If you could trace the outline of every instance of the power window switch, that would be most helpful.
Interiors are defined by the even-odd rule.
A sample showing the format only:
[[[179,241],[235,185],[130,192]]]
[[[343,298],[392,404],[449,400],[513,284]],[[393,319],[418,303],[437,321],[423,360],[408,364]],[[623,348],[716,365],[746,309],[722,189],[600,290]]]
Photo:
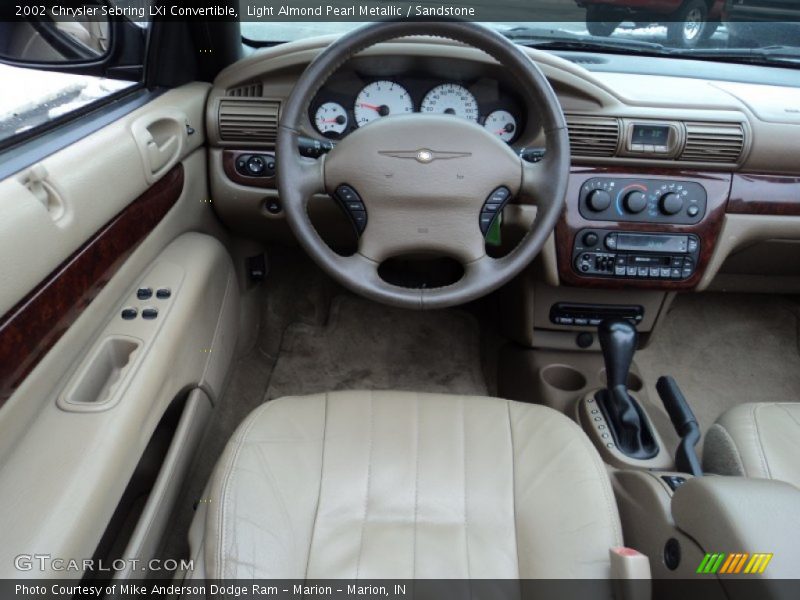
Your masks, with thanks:
[[[153,294],[152,288],[148,287],[140,287],[137,291],[136,295],[138,300],[146,300],[151,298]]]
[[[151,307],[147,307],[142,310],[142,318],[148,320],[152,320],[157,318],[158,314],[158,309]]]
[[[127,320],[132,320],[136,318],[138,314],[137,308],[131,307],[126,307],[121,311],[121,315],[122,319]]]
[[[156,292],[156,298],[164,300],[165,299],[169,299],[171,296],[171,289],[169,288],[159,288]]]

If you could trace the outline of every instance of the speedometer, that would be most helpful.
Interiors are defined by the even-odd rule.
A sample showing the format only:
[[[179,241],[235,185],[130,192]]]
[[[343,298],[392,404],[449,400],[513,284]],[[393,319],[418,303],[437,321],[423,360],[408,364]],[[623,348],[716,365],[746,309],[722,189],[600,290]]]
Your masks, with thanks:
[[[397,83],[386,80],[379,80],[371,83],[364,87],[358,95],[355,101],[354,114],[357,125],[361,127],[376,119],[387,116],[408,113],[412,113],[414,109],[413,102],[407,90]]]
[[[479,113],[477,100],[474,95],[461,85],[448,83],[437,86],[428,92],[421,103],[421,112],[425,114],[450,114],[477,122]]]

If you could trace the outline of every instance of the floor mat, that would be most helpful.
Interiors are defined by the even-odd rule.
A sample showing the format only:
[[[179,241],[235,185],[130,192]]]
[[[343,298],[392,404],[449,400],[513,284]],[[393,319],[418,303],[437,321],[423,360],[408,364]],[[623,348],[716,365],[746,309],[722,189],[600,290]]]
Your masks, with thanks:
[[[387,389],[468,394],[487,394],[480,361],[480,335],[477,320],[470,314],[456,310],[420,312],[387,307],[350,295],[341,295],[334,298],[328,323],[321,326],[296,322],[286,330],[266,395],[267,399],[283,396],[347,389]]]
[[[686,294],[678,297],[650,347],[637,353],[635,359],[647,383],[651,403],[661,408],[662,415],[653,415],[660,432],[671,429],[655,389],[655,382],[660,375],[673,375],[698,418],[701,428],[705,432],[721,413],[731,407],[745,402],[800,401],[800,352],[798,348],[798,321],[800,307],[795,301],[780,296],[728,294]]]

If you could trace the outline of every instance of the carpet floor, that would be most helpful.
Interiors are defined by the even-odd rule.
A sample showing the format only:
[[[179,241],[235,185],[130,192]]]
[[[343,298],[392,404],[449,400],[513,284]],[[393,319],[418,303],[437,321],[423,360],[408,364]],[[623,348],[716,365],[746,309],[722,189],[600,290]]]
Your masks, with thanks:
[[[725,410],[744,402],[800,401],[800,350],[798,334],[800,330],[800,306],[795,299],[781,296],[707,293],[682,295],[677,298],[664,322],[649,347],[636,353],[635,360],[648,386],[651,413],[661,411],[653,416],[660,433],[673,432],[655,389],[655,382],[660,375],[673,375],[695,413],[704,433]]]

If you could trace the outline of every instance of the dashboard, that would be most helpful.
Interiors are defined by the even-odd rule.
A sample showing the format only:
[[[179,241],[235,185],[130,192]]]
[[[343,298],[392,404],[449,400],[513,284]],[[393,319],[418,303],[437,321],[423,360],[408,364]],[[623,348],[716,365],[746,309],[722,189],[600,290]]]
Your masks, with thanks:
[[[800,171],[795,150],[800,131],[800,86],[757,84],[658,72],[658,61],[676,60],[650,58],[653,72],[587,69],[582,64],[613,60],[583,53],[574,61],[546,52],[528,50],[553,86],[566,118],[572,155],[572,169],[564,213],[542,255],[541,276],[548,285],[559,286],[560,299],[570,298],[579,287],[589,292],[695,290],[763,285],[763,273],[771,273],[775,289],[794,290],[797,282],[789,241],[800,239]],[[483,53],[445,41],[422,38],[391,42],[369,49],[342,66],[314,96],[301,132],[317,151],[378,119],[411,112],[446,113],[484,126],[520,151],[544,146],[538,114],[526,109],[514,83],[502,66]],[[282,105],[308,63],[332,38],[320,38],[271,48],[248,57],[219,74],[210,93],[207,112],[211,188],[216,212],[230,227],[258,239],[291,241],[283,220],[274,177],[274,142]],[[337,217],[323,197],[308,212],[321,215],[314,226],[332,228]],[[509,228],[525,229],[525,211],[512,203],[504,217]],[[247,164],[260,155],[266,168],[256,177]],[[727,272],[729,263],[739,270]]]
[[[479,124],[507,143],[515,143],[526,124],[526,118],[516,94],[496,79],[489,77],[473,77],[465,79],[444,79],[423,71],[381,77],[351,69],[334,75],[318,93],[309,108],[309,119],[318,133],[329,139],[338,140],[355,130],[379,119],[399,114],[417,113],[430,114],[447,114]]]

